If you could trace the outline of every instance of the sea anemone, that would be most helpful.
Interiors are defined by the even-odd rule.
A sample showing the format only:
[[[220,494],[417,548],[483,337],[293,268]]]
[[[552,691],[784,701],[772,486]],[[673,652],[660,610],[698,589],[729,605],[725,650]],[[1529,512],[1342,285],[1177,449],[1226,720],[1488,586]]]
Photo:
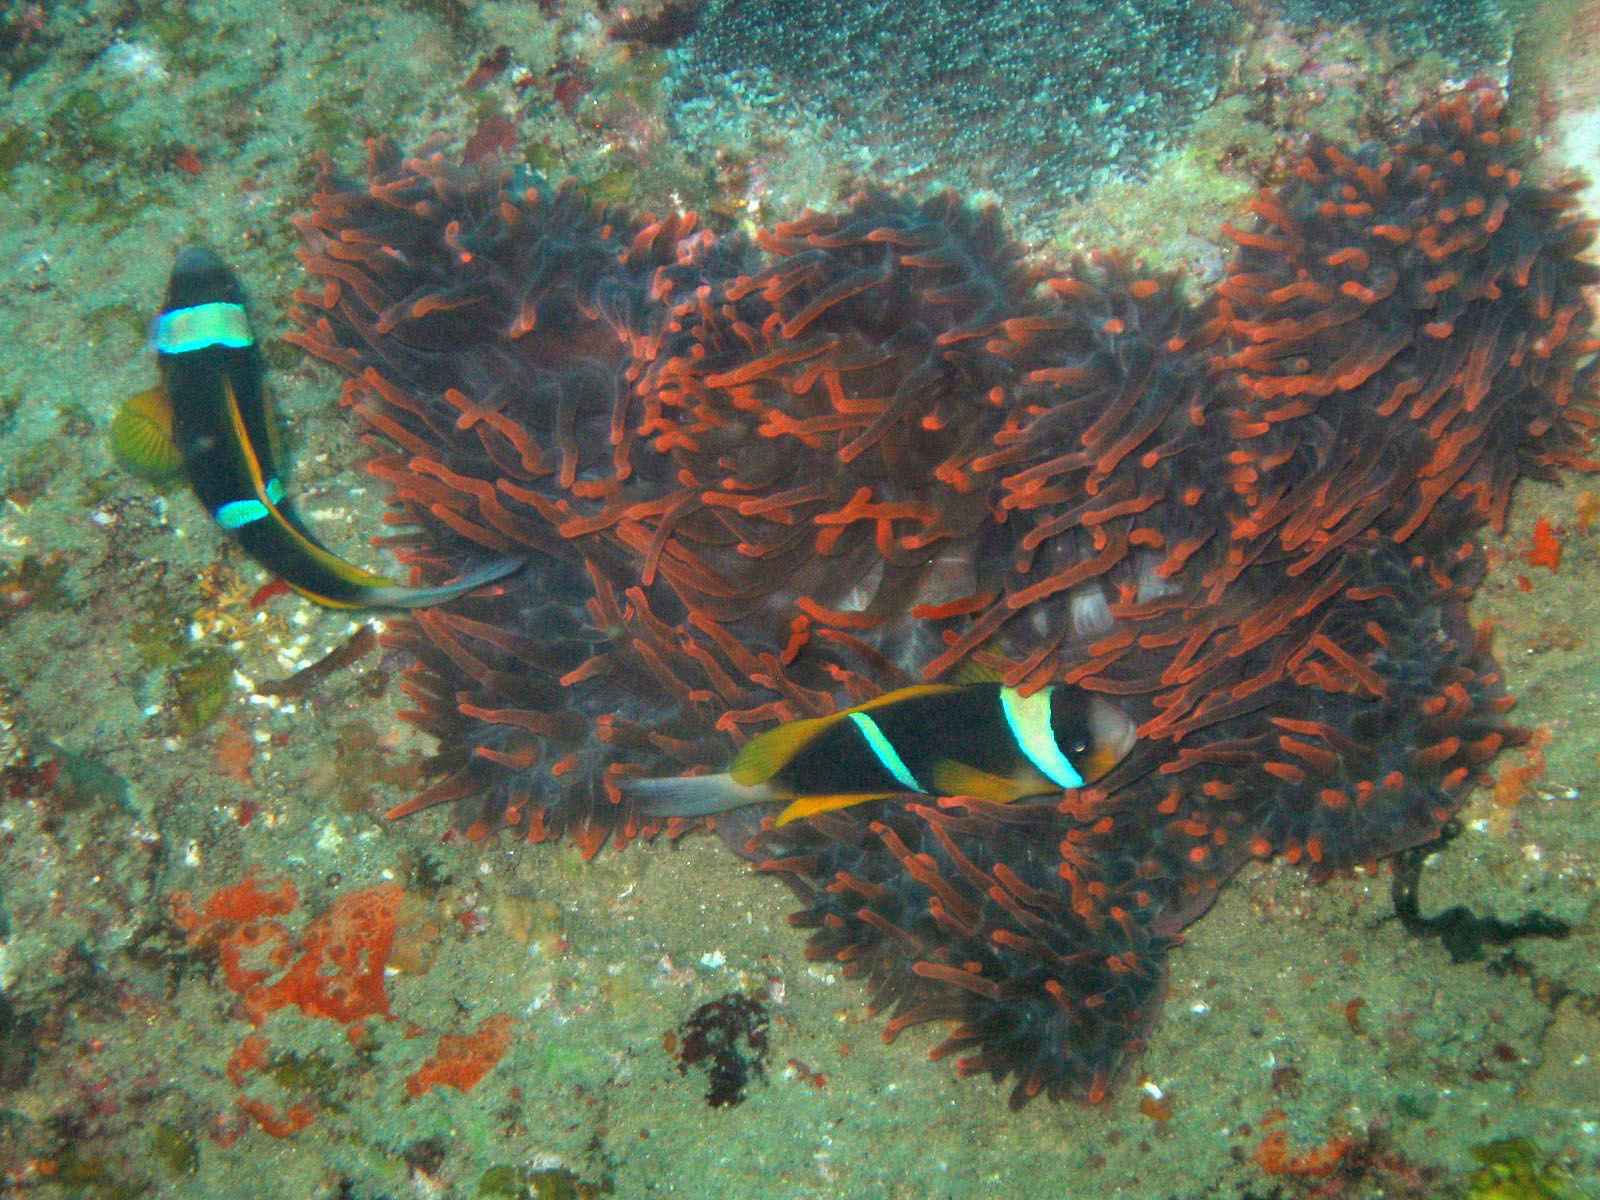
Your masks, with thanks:
[[[1487,638],[1469,627],[1465,607],[1484,571],[1479,530],[1502,525],[1514,481],[1586,466],[1596,343],[1580,292],[1597,274],[1576,257],[1593,235],[1565,192],[1526,181],[1496,102],[1482,97],[1445,102],[1390,148],[1314,145],[1287,187],[1258,196],[1226,279],[1202,305],[1187,304],[1173,278],[1098,255],[1047,281],[1027,267],[995,218],[946,195],[920,203],[875,191],[744,240],[712,237],[689,216],[635,218],[509,172],[491,176],[374,146],[365,185],[325,172],[303,230],[314,286],[298,293],[298,343],[346,372],[345,394],[379,447],[370,469],[391,489],[396,551],[425,582],[451,576],[479,547],[528,559],[515,579],[397,624],[417,724],[439,738],[435,784],[393,815],[449,803],[459,832],[573,836],[583,850],[696,823],[640,815],[624,779],[720,769],[738,743],[774,723],[833,711],[973,659],[1023,689],[1066,683],[1107,696],[1139,724],[1135,749],[1103,779],[1048,801],[999,806],[964,797],[890,798],[773,829],[752,811],[717,818],[734,847],[796,887],[811,952],[867,979],[893,1033],[919,1020],[955,1023],[935,1054],[1012,1083],[1013,1106],[1038,1094],[1098,1101],[1127,1067],[1159,1012],[1168,950],[1244,860],[1281,854],[1321,877],[1434,838],[1497,750],[1520,740]]]

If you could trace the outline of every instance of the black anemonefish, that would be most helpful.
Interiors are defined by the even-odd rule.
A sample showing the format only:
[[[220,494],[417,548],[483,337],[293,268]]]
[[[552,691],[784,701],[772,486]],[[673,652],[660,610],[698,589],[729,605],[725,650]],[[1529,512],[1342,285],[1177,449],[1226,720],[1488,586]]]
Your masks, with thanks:
[[[827,716],[794,721],[763,733],[742,746],[724,774],[630,780],[625,789],[644,800],[643,813],[663,817],[697,817],[751,805],[789,801],[774,821],[776,826],[818,813],[906,793],[969,795],[1000,804],[1080,787],[1110,771],[1133,747],[1136,725],[1113,701],[1068,685],[1048,686],[1028,695],[994,681],[912,685]]]
[[[498,559],[442,586],[412,588],[358,567],[329,551],[306,529],[285,494],[276,424],[264,391],[264,363],[245,308],[242,288],[233,272],[214,251],[192,246],[178,253],[165,305],[156,321],[152,340],[164,384],[165,407],[155,392],[135,396],[112,429],[120,454],[156,473],[176,455],[195,495],[252,558],[307,598],[330,607],[420,607],[434,605],[504,577],[522,565],[519,559]]]

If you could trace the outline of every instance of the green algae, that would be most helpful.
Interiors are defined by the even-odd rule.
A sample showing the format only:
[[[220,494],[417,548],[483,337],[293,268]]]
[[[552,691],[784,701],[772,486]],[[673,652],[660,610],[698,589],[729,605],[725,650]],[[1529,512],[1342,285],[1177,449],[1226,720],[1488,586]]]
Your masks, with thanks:
[[[102,85],[88,82],[64,92],[33,124],[12,129],[0,149],[0,178],[9,186],[25,178],[34,185],[25,200],[35,216],[51,223],[98,225],[97,236],[103,237],[126,230],[147,216],[159,193],[153,182],[162,178],[172,146],[165,126],[127,127],[127,108],[108,81]]]
[[[36,156],[38,149],[38,138],[34,131],[18,126],[0,134],[0,190],[9,187],[13,171],[23,163],[29,161]]]
[[[146,330],[146,315],[143,309],[122,299],[89,309],[83,316],[85,343],[92,346],[98,346],[108,341],[131,340],[136,344],[143,341]]]
[[[269,1077],[287,1092],[310,1097],[324,1110],[343,1113],[347,1107],[338,1100],[338,1094],[346,1078],[346,1070],[325,1053],[319,1051],[304,1055],[294,1052],[287,1052],[275,1056],[268,1071]]]
[[[1439,1102],[1437,1093],[1422,1091],[1407,1091],[1397,1095],[1394,1101],[1394,1109],[1401,1116],[1409,1120],[1426,1120],[1436,1111]]]
[[[194,1174],[199,1167],[199,1155],[197,1143],[191,1136],[176,1126],[166,1123],[158,1123],[151,1132],[151,1153],[167,1170],[170,1175],[178,1177]]]
[[[162,6],[147,19],[145,31],[160,50],[167,63],[174,67],[197,75],[226,64],[229,45],[239,27],[235,23],[217,21],[215,13],[208,12],[204,15],[186,5]]]
[[[313,137],[313,144],[332,146],[345,146],[359,141],[359,132],[362,128],[362,88],[357,86],[332,91],[322,96],[306,107],[302,114],[302,120]]]
[[[1562,1176],[1552,1165],[1536,1166],[1535,1147],[1524,1139],[1509,1139],[1474,1148],[1473,1155],[1482,1166],[1468,1181],[1467,1200],[1589,1200],[1584,1194],[1566,1185]]]
[[[175,602],[169,598],[158,596],[150,600],[148,610],[130,622],[125,628],[124,638],[134,651],[141,665],[147,669],[172,667],[184,662],[191,644],[188,632],[188,619],[179,610]]]
[[[177,728],[182,735],[192,735],[204,728],[219,715],[226,702],[235,664],[232,655],[219,647],[196,647],[188,656],[184,664],[168,671],[168,680],[172,688]]]
[[[45,743],[60,765],[56,788],[65,809],[99,809],[109,806],[115,806],[129,812],[133,811],[130,786],[126,778],[113,769],[103,757],[91,751],[73,752],[52,743]]]
[[[443,888],[453,882],[454,875],[436,855],[421,852],[413,862],[407,889],[429,901],[436,900]]]
[[[343,723],[335,731],[334,761],[337,771],[339,802],[346,811],[357,812],[365,809],[376,785],[401,789],[411,787],[417,781],[414,764],[394,759],[385,747],[380,733],[368,720],[358,717]]]
[[[131,1176],[112,1163],[104,1155],[84,1153],[75,1147],[68,1146],[59,1157],[56,1178],[69,1196],[92,1197],[96,1200],[127,1200],[148,1193],[152,1186],[152,1181]]]
[[[77,464],[73,448],[66,445],[58,437],[38,441],[29,446],[13,459],[10,470],[10,480],[6,490],[6,498],[19,507],[26,508],[60,479],[71,477],[72,470]]]
[[[98,90],[87,86],[70,91],[45,118],[45,128],[57,165],[79,168],[118,154],[123,148],[110,134],[112,111]]]
[[[521,1173],[514,1167],[502,1165],[490,1168],[483,1173],[478,1184],[478,1195],[490,1197],[517,1197],[523,1193]]]
[[[584,190],[593,199],[615,204],[623,204],[636,194],[639,172],[635,166],[626,165],[613,168],[594,180],[586,182]]]
[[[605,1072],[605,1056],[602,1049],[579,1039],[550,1038],[542,1041],[532,1054],[532,1068],[548,1078],[567,1080],[603,1076]]]
[[[121,475],[115,471],[85,479],[82,493],[85,506],[91,508],[99,507],[117,495],[121,487]],[[161,482],[151,482],[152,489],[158,493],[164,493],[174,490],[181,481],[181,475]]]
[[[57,411],[57,430],[60,436],[68,438],[82,438],[91,433],[95,427],[94,415],[86,405],[77,400],[70,400],[61,404]]]
[[[299,367],[303,361],[303,354],[300,350],[279,338],[269,338],[261,339],[260,346],[269,373],[289,372]],[[280,435],[288,443],[290,432],[282,427],[286,424],[280,420]]]
[[[17,1010],[4,991],[0,989],[0,1094],[21,1089],[31,1078],[36,1068],[40,1050],[36,1021],[31,1015]],[[7,936],[10,922],[6,921],[6,928],[0,931],[0,936]],[[0,909],[0,918],[5,915]]]
[[[218,646],[196,643],[191,635],[192,614],[181,597],[156,592],[145,598],[144,610],[124,627],[124,638],[142,669],[162,673],[172,696],[174,732],[190,736],[207,726],[220,713],[228,697],[236,662],[232,654]]]
[[[522,148],[523,161],[528,168],[542,175],[559,177],[565,165],[565,159],[561,151],[547,140],[535,137],[525,142]]]
[[[590,1200],[594,1197],[611,1194],[613,1188],[607,1183],[589,1184],[565,1168],[550,1168],[533,1170],[505,1165],[497,1165],[486,1170],[480,1178],[477,1187],[477,1196],[512,1200]]]

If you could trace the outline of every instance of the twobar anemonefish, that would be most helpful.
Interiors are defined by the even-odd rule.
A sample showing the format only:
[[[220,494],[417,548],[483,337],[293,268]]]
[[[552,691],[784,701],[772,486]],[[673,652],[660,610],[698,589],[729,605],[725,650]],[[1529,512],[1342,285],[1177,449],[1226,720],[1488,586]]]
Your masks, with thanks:
[[[164,419],[191,488],[219,525],[229,532],[252,558],[310,600],[333,607],[421,607],[437,604],[510,574],[522,564],[516,559],[498,559],[444,586],[411,588],[360,568],[327,550],[304,526],[285,495],[276,426],[263,388],[264,366],[236,276],[215,253],[199,246],[179,252],[171,277],[166,303],[156,322],[152,339],[164,385],[166,410],[146,392],[129,402],[136,407],[114,430],[120,453],[158,468],[164,452],[157,430]]]
[[[756,804],[789,801],[774,821],[778,827],[802,817],[905,793],[975,796],[999,804],[1078,787],[1104,775],[1133,748],[1135,723],[1111,701],[1071,686],[1049,686],[1027,695],[994,681],[913,685],[827,716],[794,721],[761,734],[740,748],[726,773],[631,781],[626,789],[644,800],[643,811],[652,816],[696,817]]]

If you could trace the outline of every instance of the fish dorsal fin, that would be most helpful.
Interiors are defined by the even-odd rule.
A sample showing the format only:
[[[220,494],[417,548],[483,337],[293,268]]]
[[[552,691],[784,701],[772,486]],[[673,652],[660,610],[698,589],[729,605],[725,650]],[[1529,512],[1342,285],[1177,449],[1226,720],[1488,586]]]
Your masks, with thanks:
[[[845,716],[852,713],[865,712],[899,703],[905,700],[920,696],[933,695],[958,690],[959,685],[948,683],[925,683],[907,686],[886,693],[863,703],[841,711],[837,716]]]
[[[114,417],[110,430],[113,451],[124,466],[152,482],[161,483],[175,478],[183,472],[183,459],[172,433],[172,407],[164,387],[154,386],[135,394],[127,399]]]
[[[968,795],[999,804],[1011,803],[1026,795],[1039,794],[1044,790],[1013,778],[998,775],[961,763],[944,760],[933,766],[931,782],[935,790],[944,795]]]
[[[970,657],[959,662],[951,672],[950,679],[956,685],[991,684],[1002,682],[1003,673],[999,670]]]
[[[821,717],[804,719],[784,724],[758,735],[738,750],[727,772],[737,784],[749,786],[766,782],[786,765],[808,744],[828,727],[845,717],[843,712]]]

